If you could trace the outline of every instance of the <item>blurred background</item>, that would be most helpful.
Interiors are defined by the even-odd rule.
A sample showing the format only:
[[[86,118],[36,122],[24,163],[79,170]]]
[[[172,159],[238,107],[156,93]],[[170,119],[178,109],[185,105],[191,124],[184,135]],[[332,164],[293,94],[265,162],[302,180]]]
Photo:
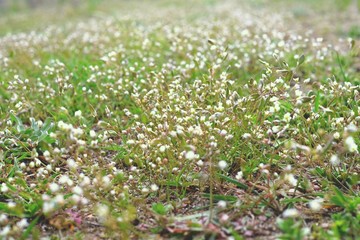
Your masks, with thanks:
[[[117,16],[126,15],[132,17],[134,12],[142,14],[152,12],[154,16],[159,9],[163,10],[169,8],[173,8],[171,13],[174,18],[177,13],[183,11],[189,15],[192,14],[194,18],[198,15],[207,14],[203,10],[216,9],[229,2],[236,5],[249,7],[256,14],[257,10],[262,10],[266,9],[272,12],[290,16],[293,19],[298,19],[305,29],[310,28],[315,30],[322,34],[329,32],[335,33],[340,36],[345,37],[360,38],[360,0],[0,0],[0,36],[11,33],[40,29],[52,24],[65,24],[68,22],[95,17]]]
[[[79,6],[82,1],[80,0],[0,0],[0,6],[4,12],[5,10],[10,11],[14,11],[26,8],[30,8],[33,9],[39,7],[45,7],[43,6],[51,7],[58,6],[56,5],[70,4],[74,7],[75,7]],[[88,1],[91,2],[95,2],[100,0],[91,0],[93,1]]]

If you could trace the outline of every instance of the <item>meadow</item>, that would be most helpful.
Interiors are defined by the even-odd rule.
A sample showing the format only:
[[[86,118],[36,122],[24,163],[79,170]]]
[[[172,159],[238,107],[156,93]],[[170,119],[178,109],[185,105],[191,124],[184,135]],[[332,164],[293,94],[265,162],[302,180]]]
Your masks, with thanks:
[[[360,227],[360,136],[359,132],[360,116],[360,15],[357,1],[293,1],[277,0],[231,1],[202,0],[114,1],[89,1],[75,8],[65,3],[55,9],[48,7],[33,9],[22,7],[2,11],[0,17],[0,239],[292,239],[359,239]]]

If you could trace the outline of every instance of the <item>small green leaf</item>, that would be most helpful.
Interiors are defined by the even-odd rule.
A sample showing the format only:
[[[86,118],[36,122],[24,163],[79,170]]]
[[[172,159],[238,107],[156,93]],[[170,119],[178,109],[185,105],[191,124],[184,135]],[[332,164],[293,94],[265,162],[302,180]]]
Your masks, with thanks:
[[[331,202],[338,206],[345,208],[347,201],[346,197],[344,195],[338,188],[334,187],[335,194],[336,195],[330,198]]]
[[[228,182],[235,184],[236,186],[242,189],[247,190],[248,188],[248,186],[236,180],[222,174],[217,174],[217,176],[227,181]]]
[[[315,98],[314,105],[314,111],[315,113],[318,112],[320,104],[320,100],[321,96],[319,91],[318,91]]]
[[[170,208],[170,206],[166,206],[161,203],[154,203],[152,206],[152,210],[156,213],[160,215],[166,215],[168,212]]]
[[[21,239],[28,239],[28,238],[30,235],[32,230],[38,222],[38,221],[40,217],[41,216],[37,216],[34,220],[33,219],[27,228],[23,233],[21,237]]]
[[[20,118],[19,118],[13,114],[11,114],[10,117],[12,120],[16,122],[16,128],[19,133],[23,132],[25,129],[23,124]]]
[[[297,65],[298,66],[299,66],[304,63],[305,59],[305,56],[303,55],[301,55],[298,60]]]

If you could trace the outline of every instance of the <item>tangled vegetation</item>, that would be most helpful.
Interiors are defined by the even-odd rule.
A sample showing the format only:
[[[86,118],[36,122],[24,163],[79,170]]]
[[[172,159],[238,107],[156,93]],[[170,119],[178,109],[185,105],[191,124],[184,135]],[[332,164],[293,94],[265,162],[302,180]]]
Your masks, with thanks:
[[[142,2],[140,6],[133,2],[124,3],[117,14],[82,16],[62,24],[54,20],[52,24],[9,34],[1,32],[0,47],[0,239],[109,239],[154,239],[160,237],[178,239],[357,239],[360,231],[359,161],[360,83],[359,37],[353,24],[346,33],[335,30],[318,34],[318,27],[304,31],[305,18],[319,13],[297,8],[290,14],[281,8],[284,1],[273,3],[272,7],[259,0],[251,4],[232,1],[193,1],[191,6],[181,1]]]

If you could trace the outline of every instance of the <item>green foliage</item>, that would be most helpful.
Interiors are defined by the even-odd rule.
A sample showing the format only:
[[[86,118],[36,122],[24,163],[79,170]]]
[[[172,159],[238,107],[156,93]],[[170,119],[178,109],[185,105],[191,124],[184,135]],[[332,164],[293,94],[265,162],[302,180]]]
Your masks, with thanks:
[[[353,1],[354,0],[335,0],[335,3],[338,9],[342,11],[346,10],[350,5]]]
[[[52,123],[50,118],[47,118],[43,124],[39,127],[38,123],[34,118],[30,118],[30,127],[25,127],[20,118],[12,114],[11,113],[11,118],[16,124],[16,129],[19,134],[18,139],[25,141],[25,140],[29,139],[34,142],[41,144],[41,142],[46,142],[44,143],[50,144],[54,143],[55,140],[50,137],[49,135],[52,130],[54,126],[54,124]]]
[[[277,224],[282,233],[278,238],[278,239],[285,240],[301,240],[305,238],[309,233],[309,229],[303,228],[302,222],[298,220],[290,218],[285,218],[287,219],[279,219],[277,220]]]
[[[152,210],[156,213],[160,215],[167,215],[169,212],[171,208],[171,206],[169,205],[165,205],[161,203],[156,203],[152,204]]]
[[[280,230],[279,239],[350,239],[356,237],[359,226],[358,167],[359,151],[359,78],[357,68],[357,41],[353,40],[348,53],[344,42],[338,43],[336,30],[304,34],[301,27],[308,24],[307,19],[326,13],[333,20],[332,14],[349,10],[351,1],[336,2],[314,1],[255,1],[236,4],[212,0],[188,1],[145,1],[139,6],[133,1],[117,1],[107,7],[104,1],[91,0],[82,2],[77,9],[68,9],[64,0],[57,16],[49,8],[43,16],[40,9],[22,12],[19,5],[18,15],[0,17],[0,35],[11,29],[35,31],[1,37],[0,66],[0,227],[10,226],[9,236],[15,239],[48,237],[41,227],[49,228],[53,238],[60,238],[59,232],[70,238],[88,238],[84,230],[95,229],[99,236],[112,239],[151,238],[153,233],[165,238],[224,238],[269,237],[261,226]],[[281,219],[279,214],[292,207],[300,209],[300,214],[320,226],[328,223],[329,229],[314,226],[309,230],[298,217]],[[347,33],[356,39],[358,30],[354,28]],[[38,30],[42,21],[52,27]]]

